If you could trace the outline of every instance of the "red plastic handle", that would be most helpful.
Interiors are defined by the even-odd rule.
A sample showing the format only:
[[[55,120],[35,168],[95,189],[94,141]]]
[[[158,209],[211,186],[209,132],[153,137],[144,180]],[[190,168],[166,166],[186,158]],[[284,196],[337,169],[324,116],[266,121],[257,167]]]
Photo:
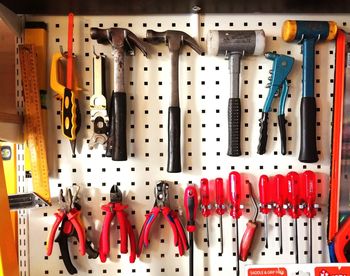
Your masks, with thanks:
[[[193,232],[197,229],[196,228],[195,222],[198,205],[198,196],[196,187],[194,185],[190,185],[185,188],[184,203],[185,208],[187,223],[187,231],[189,232]]]
[[[209,184],[208,179],[204,178],[202,178],[200,184],[200,189],[201,207],[201,212],[204,217],[208,217],[209,216],[211,212],[210,207],[210,198],[209,193],[210,195],[209,188]]]
[[[313,171],[307,170],[302,175],[302,188],[304,196],[303,195],[303,200],[306,204],[306,208],[304,208],[304,212],[305,214],[308,218],[312,218],[316,215],[316,211],[315,207],[317,188],[316,175]]]
[[[273,200],[272,200],[275,204],[274,213],[279,217],[285,216],[286,210],[284,209],[284,205],[287,204],[287,186],[285,177],[283,175],[277,174],[273,179],[273,191],[272,196],[273,194]]]
[[[56,232],[63,219],[65,215],[65,213],[61,211],[59,211],[54,214],[56,218],[56,219],[52,227],[48,237],[47,244],[47,256],[50,256],[52,253],[54,240]]]
[[[120,228],[120,241],[121,239],[120,248],[120,252],[123,254],[127,254],[128,252],[128,234],[127,236],[128,231],[125,219],[125,216],[123,211],[120,211],[116,213]]]
[[[337,262],[342,263],[347,263],[348,261],[345,255],[345,248],[348,243],[350,238],[349,234],[350,230],[350,218],[347,218],[345,222],[340,228],[339,230],[336,234],[334,238],[334,249],[337,261]]]
[[[82,256],[85,255],[86,251],[86,243],[85,230],[81,224],[80,221],[80,211],[75,208],[73,208],[67,215],[68,218],[73,225],[75,229],[77,232],[79,243],[79,249],[80,253]]]
[[[257,226],[256,224],[251,221],[248,221],[246,229],[242,237],[242,239],[240,245],[240,260],[242,261],[246,261],[252,244]]]
[[[299,174],[295,172],[289,172],[286,177],[287,187],[287,192],[289,207],[288,213],[292,218],[296,219],[300,217],[300,211],[299,207],[300,203],[300,195],[299,178]]]
[[[229,177],[228,185],[229,197],[231,204],[231,208],[230,215],[235,219],[239,219],[242,214],[242,212],[240,208],[241,194],[241,177],[240,173],[236,172],[230,172]]]
[[[105,211],[106,211],[106,213],[103,224],[99,242],[99,253],[100,259],[102,263],[106,262],[107,255],[109,254],[110,248],[110,228],[111,222],[114,216],[114,215],[110,210],[110,204],[106,204],[108,205],[104,205],[100,208]]]
[[[224,196],[223,183],[223,179],[221,178],[217,178],[215,179],[216,195],[216,213],[219,215],[223,215],[225,212],[225,207],[224,202],[225,204]]]
[[[259,181],[259,194],[261,206],[260,205],[260,210],[263,214],[267,214],[269,213],[268,204],[272,203],[271,202],[271,199],[270,194],[272,191],[271,187],[270,189],[269,179],[267,175],[261,175]]]

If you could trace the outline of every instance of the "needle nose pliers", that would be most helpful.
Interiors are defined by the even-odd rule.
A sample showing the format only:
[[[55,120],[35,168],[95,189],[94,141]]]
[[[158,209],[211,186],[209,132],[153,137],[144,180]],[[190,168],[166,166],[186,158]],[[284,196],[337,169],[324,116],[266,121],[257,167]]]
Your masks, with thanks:
[[[284,112],[286,100],[288,93],[288,84],[287,77],[291,70],[295,59],[289,56],[276,54],[277,53],[268,52],[264,54],[266,58],[273,61],[273,68],[270,72],[272,76],[268,79],[272,82],[270,82],[267,87],[269,87],[269,92],[262,110],[262,116],[260,120],[260,132],[259,143],[257,153],[261,155],[265,153],[266,151],[267,138],[269,113],[270,112],[272,103],[274,98],[279,95],[280,99],[278,110],[278,123],[280,132],[281,140],[281,151],[282,155],[286,155],[286,131],[285,124],[287,123]]]
[[[113,185],[110,191],[110,202],[107,204],[102,206],[101,209],[106,212],[103,225],[102,230],[100,237],[99,248],[100,258],[101,262],[105,262],[110,250],[110,225],[115,215],[119,222],[120,227],[120,231],[121,245],[120,252],[124,254],[128,254],[128,236],[130,243],[130,255],[129,259],[130,263],[134,263],[136,258],[136,239],[130,223],[127,218],[127,215],[124,210],[128,208],[128,206],[122,204],[122,193],[117,185]]]
[[[55,214],[56,218],[49,235],[47,243],[47,255],[49,256],[52,254],[53,244],[56,232],[59,226],[61,226],[59,234],[55,240],[59,245],[63,261],[67,270],[70,274],[74,274],[78,273],[77,270],[72,263],[70,258],[68,246],[68,241],[69,237],[76,237],[79,242],[79,250],[81,255],[85,255],[85,251],[88,254],[89,258],[98,258],[98,253],[93,249],[91,241],[87,240],[85,234],[85,229],[80,219],[80,211],[81,207],[78,202],[79,198],[78,199],[79,186],[72,186],[77,187],[72,194],[72,192],[70,188],[66,190],[66,195],[63,195],[63,189],[60,190],[59,203],[60,208]]]
[[[161,181],[156,184],[155,190],[154,188],[155,200],[154,206],[150,213],[146,214],[146,219],[143,225],[140,235],[138,246],[138,256],[140,256],[142,252],[143,247],[148,247],[150,241],[149,238],[151,228],[159,213],[162,213],[164,217],[170,225],[174,236],[174,244],[178,249],[181,257],[189,248],[187,238],[183,227],[176,212],[170,208],[169,195],[169,184],[163,181]]]

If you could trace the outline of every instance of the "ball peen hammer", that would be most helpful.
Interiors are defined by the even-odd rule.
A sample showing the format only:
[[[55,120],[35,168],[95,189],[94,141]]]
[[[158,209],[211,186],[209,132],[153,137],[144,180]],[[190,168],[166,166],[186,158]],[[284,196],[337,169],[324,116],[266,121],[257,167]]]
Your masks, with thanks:
[[[337,26],[335,22],[331,21],[304,21],[286,20],[282,27],[282,37],[284,41],[290,42],[294,41],[302,45],[301,49],[303,57],[302,66],[302,97],[300,109],[301,125],[299,162],[312,163],[318,161],[318,156],[316,144],[316,103],[314,95],[314,76],[315,54],[315,45],[318,41],[325,40],[329,41],[334,39],[337,33]]]
[[[194,39],[185,32],[173,30],[169,30],[162,32],[158,32],[151,30],[147,30],[145,40],[150,43],[155,44],[165,43],[169,49],[171,61],[171,90],[170,105],[168,109],[168,153],[167,172],[172,173],[181,172],[181,129],[179,95],[179,86],[178,82],[179,76],[179,57],[180,51],[183,45],[187,45],[194,49],[198,54],[202,54],[203,52],[201,48]]]
[[[90,28],[90,37],[95,40],[100,44],[108,45],[112,45],[112,54],[114,61],[114,87],[110,103],[109,116],[110,127],[108,136],[106,156],[112,156],[112,160],[117,161],[122,161],[127,160],[126,127],[126,94],[124,84],[124,60],[125,54],[130,55],[135,55],[135,46],[139,48],[143,54],[147,57],[147,47],[136,35],[127,29],[121,28],[99,29],[101,28]]]
[[[242,56],[253,55],[260,55],[264,52],[265,46],[265,34],[263,30],[240,30],[236,31],[226,30],[213,30],[208,32],[208,54],[213,55],[224,55],[229,61],[230,83],[230,96],[228,104],[228,148],[227,155],[232,156],[240,156],[241,154],[240,140],[241,118],[241,106],[239,94],[239,85],[240,65]]]

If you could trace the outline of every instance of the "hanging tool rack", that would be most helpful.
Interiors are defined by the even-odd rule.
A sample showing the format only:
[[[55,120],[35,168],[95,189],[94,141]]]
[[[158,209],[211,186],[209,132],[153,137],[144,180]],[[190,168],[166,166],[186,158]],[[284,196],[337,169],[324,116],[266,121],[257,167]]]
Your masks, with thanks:
[[[291,170],[298,172],[312,170],[316,172],[318,189],[316,201],[321,206],[313,220],[313,261],[321,263],[329,261],[326,236],[330,159],[331,131],[335,47],[334,42],[317,44],[316,49],[315,87],[317,107],[317,145],[319,152],[319,162],[311,164],[300,163],[298,159],[300,126],[299,109],[301,94],[301,64],[302,58],[299,45],[285,43],[280,36],[283,21],[287,19],[314,20],[333,20],[346,31],[350,22],[348,15],[288,14],[229,14],[215,13],[205,14],[195,13],[166,15],[166,10],[155,15],[75,16],[74,46],[77,63],[79,85],[82,89],[79,98],[82,115],[82,122],[77,144],[77,155],[72,155],[69,143],[63,138],[60,127],[60,104],[56,100],[52,90],[48,91],[48,119],[50,123],[48,145],[51,193],[53,206],[31,210],[22,222],[20,238],[26,241],[26,246],[22,245],[20,269],[23,275],[68,275],[60,258],[58,247],[54,248],[51,257],[45,256],[46,238],[54,221],[54,213],[58,207],[59,189],[76,184],[81,186],[80,199],[84,224],[90,239],[97,247],[103,221],[103,215],[100,207],[109,201],[110,187],[115,184],[125,193],[123,201],[128,205],[129,221],[139,235],[144,219],[145,212],[151,209],[153,202],[153,188],[158,180],[165,180],[170,182],[172,209],[178,209],[183,223],[186,221],[183,203],[184,190],[189,183],[200,185],[200,178],[207,177],[211,183],[219,176],[227,182],[229,171],[239,171],[242,176],[242,194],[243,214],[238,223],[240,236],[244,233],[246,223],[254,211],[249,199],[248,180],[252,184],[252,188],[257,195],[259,175],[287,174]],[[147,28],[158,31],[179,30],[187,32],[206,50],[206,36],[209,30],[227,30],[264,29],[266,37],[266,51],[289,55],[295,58],[294,66],[288,77],[289,88],[286,106],[287,130],[287,155],[281,156],[280,149],[277,116],[271,117],[266,154],[257,155],[259,136],[259,120],[268,90],[267,85],[271,62],[263,56],[244,59],[241,64],[242,126],[241,144],[242,157],[227,157],[227,105],[229,81],[227,63],[223,58],[205,55],[199,56],[185,46],[180,57],[179,88],[181,101],[183,173],[171,174],[166,172],[167,107],[170,94],[170,66],[168,48],[163,45],[150,45],[149,59],[145,59],[140,52],[125,60],[125,83],[127,91],[128,161],[116,162],[104,157],[103,147],[91,150],[88,143],[92,133],[93,126],[90,120],[90,98],[92,94],[93,80],[92,68],[94,52],[105,55],[107,63],[107,94],[112,92],[112,65],[111,48],[97,43],[90,38],[90,27],[108,28],[113,27],[128,28],[140,38],[145,37]],[[119,236],[111,235],[111,258],[104,263],[97,259],[79,256],[77,244],[70,244],[71,255],[80,275],[187,275],[189,256],[179,256],[176,248],[172,246],[172,233],[165,221],[160,220],[153,227],[153,234],[161,242],[152,242],[135,264],[129,264],[128,256],[120,254],[116,245]],[[287,216],[283,217],[283,255],[279,251],[279,240],[278,217],[271,212],[268,217],[269,248],[265,249],[263,227],[258,228],[247,263],[240,262],[241,276],[246,274],[246,264],[263,265],[278,267],[288,263],[288,272],[309,271],[313,266],[308,264],[308,219],[304,216],[298,219],[299,260],[304,266],[292,265],[295,259],[293,219]],[[195,275],[231,275],[236,272],[235,249],[233,220],[228,213],[223,215],[224,237],[223,254],[220,254],[220,230],[219,217],[213,209],[209,219],[210,245],[208,249],[206,240],[205,217],[197,215],[198,226],[194,235]],[[45,21],[48,25],[48,58],[59,50],[59,46],[67,44],[67,16],[42,16],[32,15],[26,17],[26,21]],[[260,213],[257,220],[260,227],[264,217]],[[277,104],[273,103],[272,112],[277,113]]]

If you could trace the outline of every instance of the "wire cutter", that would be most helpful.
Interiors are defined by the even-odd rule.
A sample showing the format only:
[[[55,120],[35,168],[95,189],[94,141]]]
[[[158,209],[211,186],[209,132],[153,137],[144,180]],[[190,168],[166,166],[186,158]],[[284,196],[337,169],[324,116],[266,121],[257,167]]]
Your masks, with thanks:
[[[149,238],[151,228],[153,224],[160,212],[162,213],[164,217],[170,225],[174,236],[174,244],[178,249],[181,257],[188,248],[189,248],[187,238],[183,227],[177,213],[170,208],[169,197],[169,186],[165,181],[161,181],[156,184],[154,191],[155,195],[155,202],[153,207],[150,213],[146,214],[146,219],[143,225],[140,235],[138,246],[138,256],[140,256],[142,252],[143,246],[148,247],[150,241]]]
[[[59,233],[55,241],[59,244],[60,249],[63,261],[67,269],[70,274],[76,274],[77,272],[71,261],[68,248],[68,237],[76,237],[79,242],[79,250],[81,255],[85,255],[85,251],[88,254],[89,258],[94,258],[94,259],[98,257],[98,252],[95,251],[91,245],[92,243],[86,239],[85,230],[81,221],[80,220],[80,213],[81,207],[78,203],[79,197],[78,199],[79,186],[73,186],[78,188],[76,188],[73,195],[72,191],[70,188],[66,190],[66,196],[63,195],[63,189],[60,190],[59,201],[60,209],[55,213],[56,219],[53,225],[48,238],[47,245],[47,255],[50,256],[52,252],[55,235],[58,228],[61,225]]]
[[[120,249],[121,253],[125,254],[128,253],[128,236],[130,243],[130,255],[129,259],[130,263],[134,263],[136,258],[136,239],[131,225],[127,218],[127,214],[124,210],[128,208],[128,206],[122,204],[122,192],[118,189],[117,185],[113,185],[110,191],[110,202],[107,204],[102,206],[101,209],[106,212],[100,237],[99,248],[100,258],[101,262],[105,262],[110,250],[110,225],[115,215],[119,221],[120,229],[121,247]]]
[[[286,131],[285,124],[287,123],[284,112],[286,100],[288,93],[288,84],[287,77],[292,68],[295,59],[289,56],[276,54],[277,53],[268,52],[264,54],[266,58],[273,61],[273,68],[270,72],[272,76],[268,77],[271,82],[266,86],[270,89],[264,105],[262,112],[262,116],[260,120],[260,132],[259,143],[257,153],[261,155],[265,153],[266,151],[268,123],[268,114],[271,110],[271,106],[274,98],[278,96],[280,97],[279,105],[278,110],[278,123],[280,132],[281,140],[281,151],[282,155],[286,155]]]

